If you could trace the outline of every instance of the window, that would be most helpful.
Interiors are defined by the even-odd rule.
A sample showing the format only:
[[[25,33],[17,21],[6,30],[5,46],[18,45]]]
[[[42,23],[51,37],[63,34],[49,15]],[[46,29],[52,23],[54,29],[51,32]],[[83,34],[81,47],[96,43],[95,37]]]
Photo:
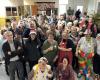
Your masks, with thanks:
[[[12,7],[12,16],[17,16],[17,11],[16,7]]]
[[[16,7],[6,7],[6,15],[9,16],[17,16],[17,11]]]
[[[11,9],[12,8],[8,7],[6,9],[6,14],[7,16],[11,16]]]

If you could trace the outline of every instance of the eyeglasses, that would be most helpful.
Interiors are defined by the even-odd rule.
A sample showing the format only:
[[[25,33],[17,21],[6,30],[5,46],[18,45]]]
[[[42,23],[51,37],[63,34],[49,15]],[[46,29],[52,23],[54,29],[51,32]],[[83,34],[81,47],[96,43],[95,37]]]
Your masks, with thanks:
[[[6,35],[9,36],[14,36],[12,35]]]

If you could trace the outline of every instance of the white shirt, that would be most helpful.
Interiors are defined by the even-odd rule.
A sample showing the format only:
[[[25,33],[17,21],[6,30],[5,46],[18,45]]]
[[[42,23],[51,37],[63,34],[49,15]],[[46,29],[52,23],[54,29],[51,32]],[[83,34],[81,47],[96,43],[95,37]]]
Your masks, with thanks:
[[[100,55],[100,40],[96,40],[97,44],[97,54]]]
[[[15,49],[14,42],[10,43],[9,43],[11,50],[11,51],[15,51]],[[10,58],[10,61],[15,61],[19,59],[19,58],[20,57],[16,56],[12,58]]]

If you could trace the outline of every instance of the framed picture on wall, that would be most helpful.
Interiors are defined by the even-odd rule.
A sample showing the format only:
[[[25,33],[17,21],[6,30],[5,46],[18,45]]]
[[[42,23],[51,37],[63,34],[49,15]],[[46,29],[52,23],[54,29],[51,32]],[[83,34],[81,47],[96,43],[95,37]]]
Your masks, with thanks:
[[[45,10],[49,9],[55,8],[55,2],[37,2],[38,10],[39,11],[47,11]]]

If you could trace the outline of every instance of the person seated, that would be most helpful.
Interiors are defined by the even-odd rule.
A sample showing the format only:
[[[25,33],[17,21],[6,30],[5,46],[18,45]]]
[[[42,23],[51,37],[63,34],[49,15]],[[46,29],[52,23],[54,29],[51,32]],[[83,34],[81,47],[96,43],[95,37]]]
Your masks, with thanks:
[[[34,66],[33,67],[32,71],[30,72],[28,76],[28,80],[50,80],[52,78],[53,74],[51,70],[51,66],[47,64],[48,62],[48,61],[45,57],[41,57],[38,61],[38,62],[39,63]]]
[[[56,71],[57,75],[57,79],[55,80],[75,80],[76,78],[75,79],[75,74],[70,64],[69,65],[69,61],[67,57],[64,57],[62,63],[59,64],[57,68],[57,73]]]

